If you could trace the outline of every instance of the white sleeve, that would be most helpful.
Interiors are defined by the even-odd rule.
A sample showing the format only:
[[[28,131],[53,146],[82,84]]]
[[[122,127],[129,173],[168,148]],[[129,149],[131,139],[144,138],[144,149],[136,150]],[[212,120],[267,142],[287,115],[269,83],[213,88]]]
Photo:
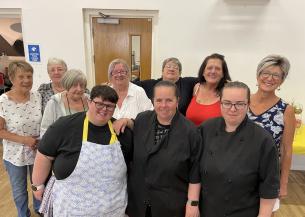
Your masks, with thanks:
[[[4,120],[5,119],[4,114],[3,107],[4,101],[4,97],[2,94],[0,97],[0,118],[1,116]]]
[[[41,123],[40,136],[41,137],[42,137],[50,125],[54,123],[57,119],[58,115],[56,111],[57,111],[56,106],[57,108],[58,104],[55,100],[51,99],[47,102],[47,104],[45,108]]]
[[[141,88],[138,92],[137,97],[138,97],[137,101],[138,101],[139,112],[141,112],[149,110],[153,110],[154,108],[151,101],[147,96],[143,88]]]

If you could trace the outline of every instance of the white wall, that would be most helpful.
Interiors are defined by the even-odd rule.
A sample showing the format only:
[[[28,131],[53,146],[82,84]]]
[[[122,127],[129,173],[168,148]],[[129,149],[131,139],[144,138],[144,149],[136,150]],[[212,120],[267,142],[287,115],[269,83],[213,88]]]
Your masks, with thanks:
[[[116,1],[102,0],[69,0],[64,1],[60,0],[45,1],[31,0],[24,1],[20,0],[1,0],[2,13],[5,8],[22,8],[23,35],[26,48],[28,43],[38,43],[41,47],[42,62],[38,64],[33,64],[35,71],[35,78],[34,88],[38,88],[39,83],[48,81],[46,70],[46,62],[49,57],[59,57],[65,59],[70,67],[86,70],[83,8],[104,9],[150,10],[158,10],[158,19],[154,26],[153,63],[153,77],[159,77],[161,73],[161,64],[163,59],[172,56],[177,56],[183,63],[183,76],[196,76],[199,67],[204,57],[212,53],[217,52],[224,54],[228,63],[231,75],[234,80],[240,80],[246,82],[254,92],[256,83],[255,74],[257,63],[266,55],[272,53],[284,54],[292,63],[291,73],[279,92],[280,96],[290,101],[295,100],[301,102],[305,107],[305,88],[303,74],[305,67],[303,59],[305,55],[305,31],[304,27],[305,13],[305,2],[301,0],[200,0],[187,1],[157,0],[152,1],[134,0],[125,1],[121,0]]]

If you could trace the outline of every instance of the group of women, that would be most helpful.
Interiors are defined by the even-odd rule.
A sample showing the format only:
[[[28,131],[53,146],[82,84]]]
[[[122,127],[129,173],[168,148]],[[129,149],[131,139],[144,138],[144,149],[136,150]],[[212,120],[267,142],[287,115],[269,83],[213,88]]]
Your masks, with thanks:
[[[0,96],[0,136],[3,140],[4,147],[3,160],[9,175],[18,216],[29,216],[26,180],[28,167],[31,175],[38,142],[41,138],[34,167],[32,187],[37,198],[48,198],[39,211],[40,202],[34,198],[34,208],[37,213],[42,212],[50,217],[53,212],[50,202],[54,201],[55,217],[65,209],[70,210],[63,216],[70,216],[72,212],[77,216],[97,215],[102,216],[124,216],[127,201],[121,191],[115,211],[112,203],[106,206],[100,203],[95,203],[99,198],[86,195],[84,185],[91,180],[75,178],[75,174],[80,174],[85,170],[94,170],[94,165],[78,165],[89,161],[82,158],[83,154],[87,157],[91,149],[85,150],[86,144],[115,144],[120,143],[122,147],[102,150],[94,154],[95,158],[107,158],[108,162],[98,162],[112,167],[107,169],[108,173],[98,177],[99,180],[107,179],[112,168],[119,174],[109,177],[112,182],[118,183],[119,189],[128,190],[128,204],[126,212],[130,217],[147,216],[201,216],[234,216],[269,216],[274,206],[273,198],[281,198],[287,196],[287,187],[292,151],[292,144],[295,122],[293,108],[275,94],[287,76],[290,68],[289,61],[284,57],[277,55],[269,55],[260,62],[257,69],[257,92],[250,97],[249,87],[240,82],[232,82],[224,56],[216,53],[205,58],[199,70],[198,77],[181,78],[182,66],[178,58],[169,58],[164,61],[162,67],[162,78],[156,80],[152,79],[135,83],[130,82],[130,70],[127,63],[120,59],[113,60],[109,65],[108,76],[110,83],[110,90],[98,84],[89,96],[86,92],[86,76],[79,70],[68,70],[63,60],[49,59],[48,68],[51,83],[41,85],[38,93],[31,91],[33,80],[33,69],[28,63],[21,61],[11,63],[9,67],[9,76],[13,85],[12,90]],[[65,206],[66,201],[74,196],[79,196],[72,204],[79,204],[85,201],[90,209]],[[73,183],[80,191],[62,191],[53,193],[68,183]],[[121,157],[113,158],[120,163],[116,166],[107,157],[107,153],[117,157],[121,148],[125,160],[121,161]],[[45,189],[45,184],[52,168],[53,172],[52,185]],[[124,164],[128,169],[128,182],[122,180],[122,174],[127,176]],[[106,138],[99,139],[98,129],[105,133]],[[249,120],[252,120],[267,131],[261,130]],[[89,133],[85,129],[86,119],[89,123]],[[280,159],[280,183],[277,165]],[[132,136],[126,126],[133,130]],[[278,149],[273,150],[273,141]],[[64,163],[71,158],[72,163]],[[84,136],[87,132],[88,143]],[[78,138],[78,134],[84,135]]]

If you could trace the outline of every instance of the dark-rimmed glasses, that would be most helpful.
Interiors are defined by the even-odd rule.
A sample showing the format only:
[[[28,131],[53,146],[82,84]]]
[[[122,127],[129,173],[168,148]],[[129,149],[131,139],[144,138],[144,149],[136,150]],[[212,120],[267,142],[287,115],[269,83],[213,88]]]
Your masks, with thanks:
[[[93,104],[94,102],[95,104],[96,109],[100,109],[99,110],[106,108],[106,110],[111,112],[114,111],[114,110],[116,106],[115,104],[108,104],[101,102],[97,102],[93,100],[92,99]]]
[[[221,104],[224,109],[231,109],[233,105],[235,109],[238,110],[244,109],[248,104],[244,102],[239,102],[233,103],[229,101],[222,101]]]

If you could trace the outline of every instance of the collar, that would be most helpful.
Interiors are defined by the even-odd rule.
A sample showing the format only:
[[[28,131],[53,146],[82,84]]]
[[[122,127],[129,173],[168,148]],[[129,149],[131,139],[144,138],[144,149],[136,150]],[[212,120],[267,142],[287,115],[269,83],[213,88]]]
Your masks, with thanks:
[[[247,114],[244,119],[239,125],[234,132],[231,132],[235,134],[241,131],[247,123],[248,121],[248,119]],[[219,131],[222,132],[226,132],[225,129],[226,126],[225,121],[223,117],[221,117],[221,119]]]
[[[131,96],[131,97],[136,96],[136,90],[135,89],[136,85],[130,82],[129,81],[128,89],[126,97]],[[109,86],[114,89],[112,84]]]
[[[126,97],[131,96],[131,97],[136,96],[136,90],[135,89],[136,85],[130,82],[129,83],[127,95]]]
[[[174,124],[175,124],[179,117],[179,113],[181,113],[177,110],[179,109],[176,109],[176,112],[172,119],[171,123],[170,124],[170,130]],[[157,115],[155,111],[153,116],[154,120],[154,126],[158,123],[157,116]]]

